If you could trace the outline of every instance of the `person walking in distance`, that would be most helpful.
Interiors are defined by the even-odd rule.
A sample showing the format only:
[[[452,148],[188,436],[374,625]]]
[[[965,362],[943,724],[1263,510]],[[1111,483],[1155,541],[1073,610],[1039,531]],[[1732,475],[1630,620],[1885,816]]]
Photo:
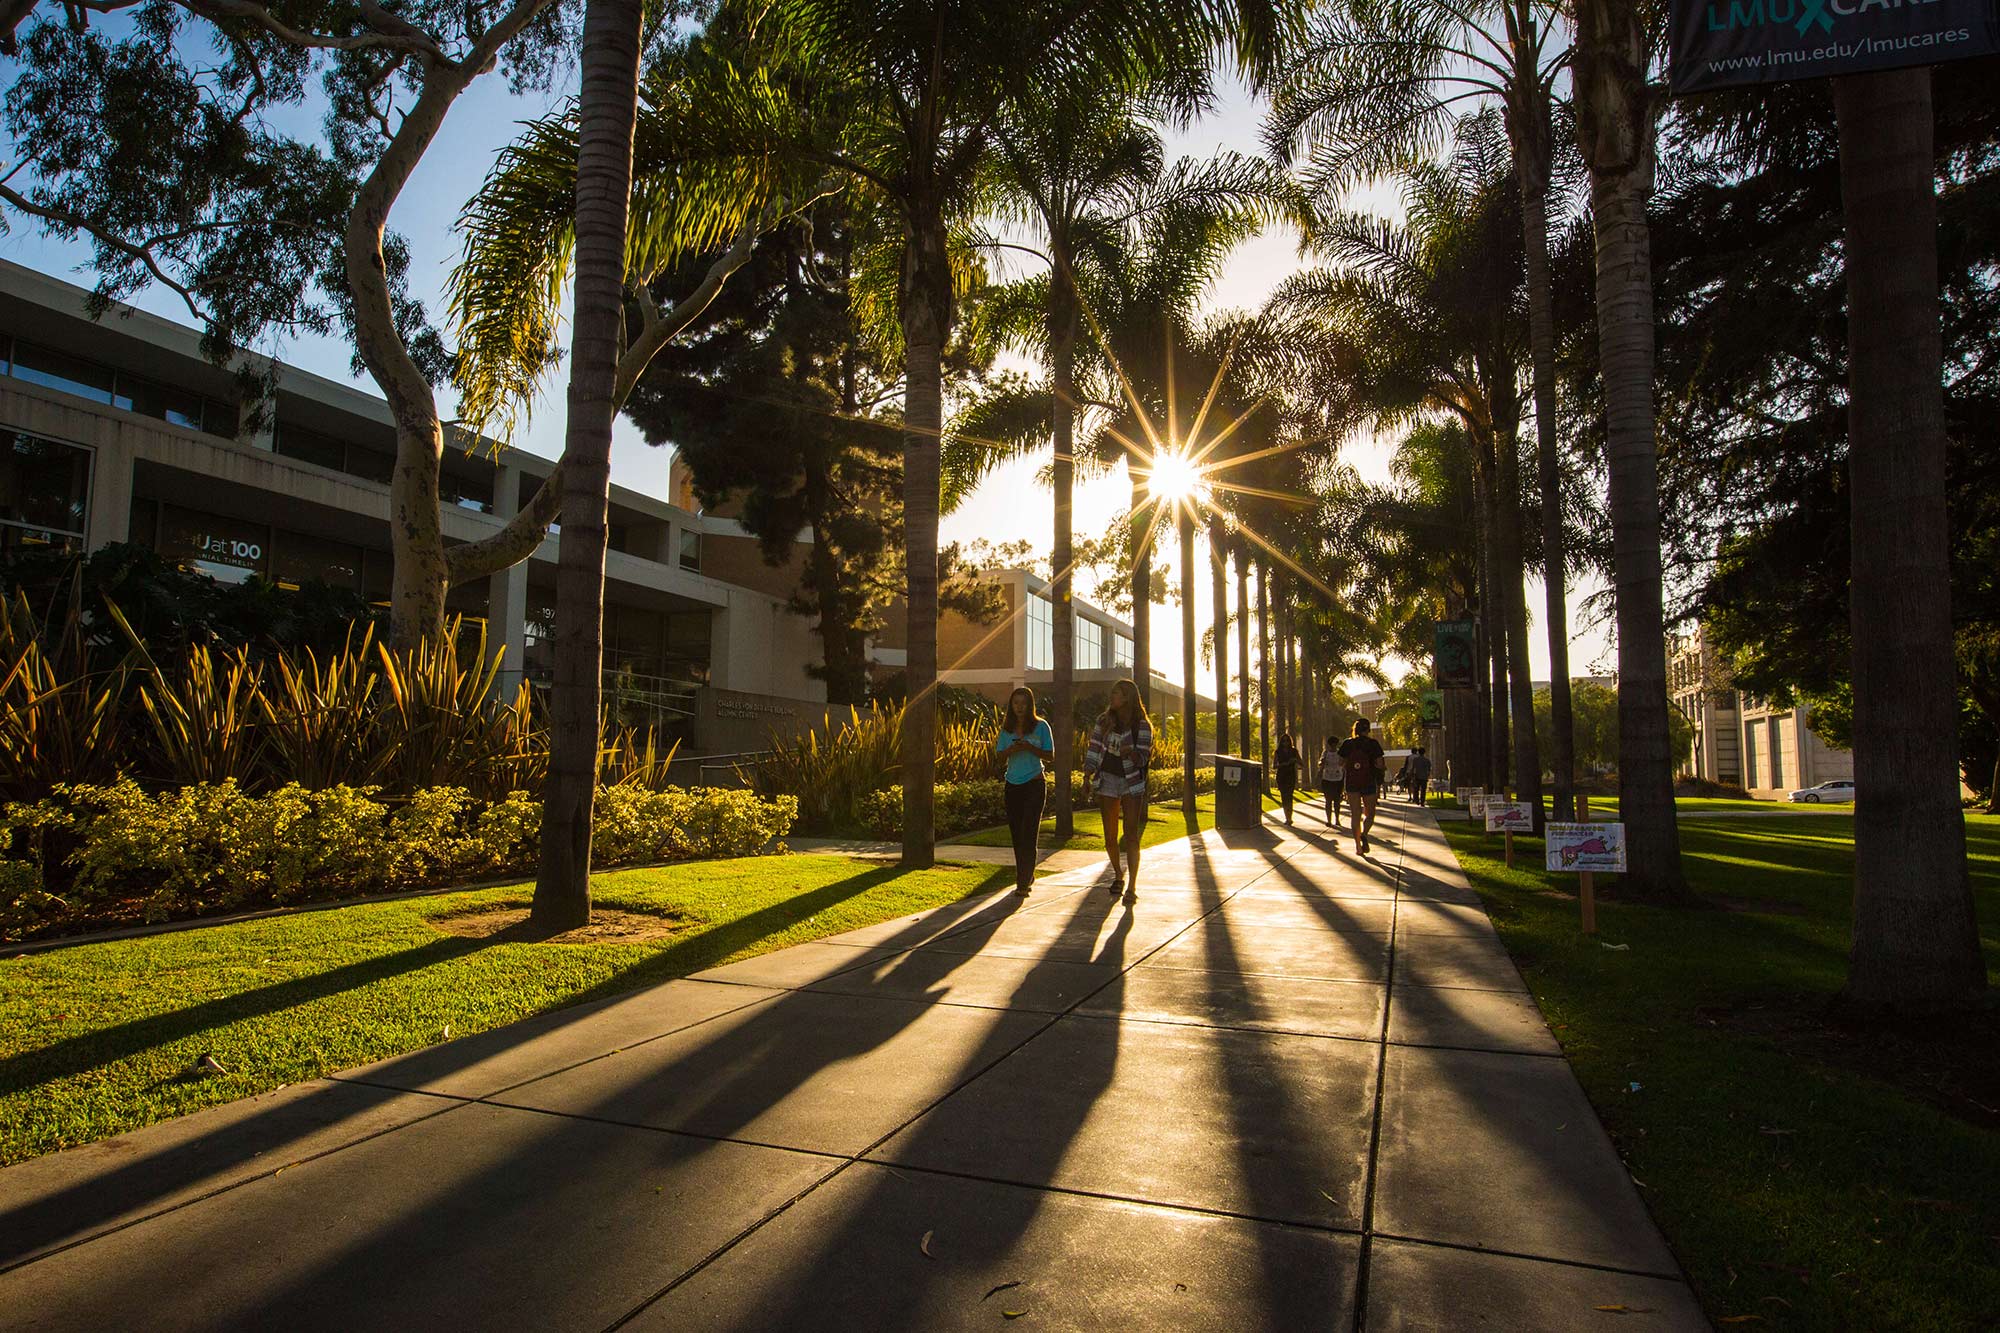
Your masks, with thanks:
[[[1037,840],[1046,794],[1045,763],[1053,760],[1053,736],[1049,723],[1038,715],[1035,696],[1025,685],[1012,692],[993,749],[1004,760],[1005,806],[1015,859],[1018,893],[1028,894],[1032,888],[1037,858]]]
[[[1328,734],[1318,761],[1317,779],[1325,802],[1325,821],[1331,829],[1338,830],[1340,808],[1342,803],[1343,765],[1336,748],[1336,739]]]
[[[1338,753],[1343,767],[1343,784],[1353,828],[1356,854],[1364,854],[1370,850],[1369,835],[1375,817],[1379,785],[1386,766],[1383,748],[1370,734],[1371,724],[1367,718],[1355,720],[1352,736],[1341,743]]]
[[[1116,897],[1123,877],[1127,901],[1135,900],[1142,838],[1147,821],[1148,773],[1153,740],[1149,719],[1132,680],[1123,678],[1113,684],[1110,703],[1091,731],[1084,766],[1100,808],[1112,879],[1110,891]]]
[[[1300,764],[1300,757],[1289,732],[1283,732],[1274,754],[1274,763],[1285,825],[1291,826],[1293,821],[1293,805]]]
[[[1410,790],[1410,798],[1414,803],[1425,804],[1432,765],[1424,747],[1417,747],[1409,764]]]

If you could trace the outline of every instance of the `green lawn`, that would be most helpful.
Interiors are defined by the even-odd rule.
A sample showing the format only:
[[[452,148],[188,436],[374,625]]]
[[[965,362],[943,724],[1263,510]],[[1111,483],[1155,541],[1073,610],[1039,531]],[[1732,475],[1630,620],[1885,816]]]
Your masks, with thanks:
[[[1042,820],[1038,842],[1044,850],[1105,851],[1101,813],[1093,806],[1075,811],[1075,833],[1067,842],[1057,842],[1053,817]],[[1141,841],[1142,848],[1188,836],[1188,829],[1179,802],[1149,805],[1147,825]],[[1004,824],[948,839],[951,843],[977,846],[1006,847],[1011,845],[1010,831]],[[1197,802],[1199,827],[1204,831],[1214,827],[1214,793],[1199,794]],[[1277,809],[1275,797],[1266,796],[1264,803],[1266,809]]]
[[[2000,1306],[2000,1115],[1991,1059],[2000,1024],[1990,1017],[1951,1029],[1913,1028],[1885,1035],[1832,1027],[1820,1013],[1843,982],[1850,915],[1852,818],[1773,816],[1690,822],[1680,829],[1689,877],[1700,894],[1729,908],[1665,910],[1600,897],[1598,941],[1580,936],[1572,878],[1541,874],[1541,840],[1517,838],[1518,870],[1503,868],[1499,841],[1458,822],[1443,827],[1713,1318],[1768,1329],[1989,1329]],[[1988,971],[2000,979],[2000,818],[1967,819]]]
[[[832,855],[782,855],[606,873],[594,879],[598,907],[672,918],[672,934],[646,942],[562,943],[495,942],[444,932],[432,922],[472,907],[526,905],[527,885],[385,902],[73,947],[0,960],[0,1164],[98,1139],[162,1119],[497,1026],[531,1015],[956,900],[1007,881],[1012,873],[993,867],[942,866],[921,873]],[[205,1052],[226,1072],[191,1078],[183,1074]]]

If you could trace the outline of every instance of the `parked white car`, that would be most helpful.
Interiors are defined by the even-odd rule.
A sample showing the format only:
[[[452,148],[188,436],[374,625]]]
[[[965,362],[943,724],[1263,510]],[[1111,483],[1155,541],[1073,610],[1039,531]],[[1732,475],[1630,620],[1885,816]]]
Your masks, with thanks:
[[[1791,791],[1787,799],[1794,803],[1852,803],[1855,798],[1855,784],[1850,780],[1835,780],[1809,788]]]

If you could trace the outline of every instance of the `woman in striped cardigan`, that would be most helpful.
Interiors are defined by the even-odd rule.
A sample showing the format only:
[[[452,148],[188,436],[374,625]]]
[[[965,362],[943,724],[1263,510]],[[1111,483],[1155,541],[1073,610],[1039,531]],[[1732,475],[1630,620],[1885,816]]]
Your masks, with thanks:
[[[1141,841],[1147,821],[1147,777],[1153,740],[1150,723],[1135,684],[1127,678],[1113,684],[1110,704],[1093,727],[1084,762],[1099,804],[1112,877],[1110,892],[1115,896],[1123,885],[1128,901],[1135,899]]]

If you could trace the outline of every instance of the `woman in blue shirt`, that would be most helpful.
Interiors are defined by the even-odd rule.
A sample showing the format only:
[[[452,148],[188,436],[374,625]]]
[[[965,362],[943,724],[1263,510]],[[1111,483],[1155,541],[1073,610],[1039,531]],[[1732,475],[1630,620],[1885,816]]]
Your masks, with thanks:
[[[1053,736],[1049,724],[1038,715],[1034,692],[1023,685],[1011,694],[993,749],[1005,759],[1005,805],[1016,863],[1017,891],[1025,895],[1031,890],[1036,862],[1037,838],[1047,791],[1043,763],[1053,760]]]

